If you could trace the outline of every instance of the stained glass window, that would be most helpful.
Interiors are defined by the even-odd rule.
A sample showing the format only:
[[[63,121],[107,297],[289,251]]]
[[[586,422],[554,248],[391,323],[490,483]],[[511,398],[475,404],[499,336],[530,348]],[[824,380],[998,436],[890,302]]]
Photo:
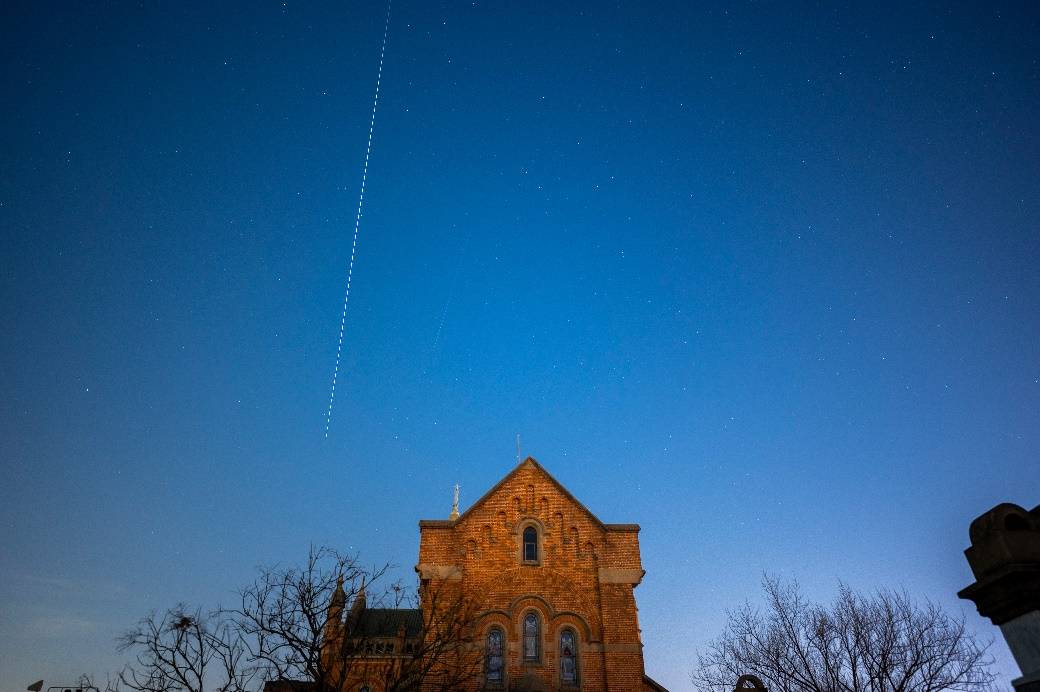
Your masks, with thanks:
[[[529,613],[525,618],[523,623],[524,645],[524,657],[525,661],[536,662],[540,660],[540,649],[539,645],[540,635],[540,624],[538,616],[533,613]]]
[[[487,634],[486,651],[486,679],[489,684],[499,684],[503,683],[504,666],[503,643],[503,635],[500,629],[494,628]]]
[[[538,559],[537,531],[534,527],[530,526],[523,531],[524,561],[537,562]]]
[[[565,685],[576,686],[578,681],[577,670],[577,651],[574,633],[572,630],[567,629],[562,631],[560,638],[560,661],[561,683]]]

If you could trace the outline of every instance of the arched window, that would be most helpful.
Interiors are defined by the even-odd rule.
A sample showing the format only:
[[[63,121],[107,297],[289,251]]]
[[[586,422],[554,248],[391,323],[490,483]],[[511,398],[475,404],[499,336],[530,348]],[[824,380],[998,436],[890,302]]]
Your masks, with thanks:
[[[486,682],[488,686],[502,686],[504,679],[504,672],[505,664],[503,651],[504,647],[504,638],[502,630],[498,628],[493,628],[487,633],[485,659],[485,670]]]
[[[560,666],[561,684],[565,686],[578,686],[578,656],[576,639],[573,630],[566,629],[561,632],[560,639]]]
[[[367,684],[362,684],[359,689],[358,692],[371,692],[371,687]]]
[[[539,662],[541,658],[541,649],[540,645],[541,635],[541,625],[539,617],[536,613],[532,612],[526,615],[523,622],[523,649],[525,662]]]
[[[539,558],[538,553],[538,534],[537,529],[533,526],[527,526],[523,532],[523,558],[524,562],[538,562]]]

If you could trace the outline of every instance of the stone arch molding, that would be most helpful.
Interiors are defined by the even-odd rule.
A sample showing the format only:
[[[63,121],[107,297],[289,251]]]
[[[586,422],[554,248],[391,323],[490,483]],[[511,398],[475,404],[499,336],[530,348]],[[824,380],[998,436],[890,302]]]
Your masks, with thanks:
[[[548,529],[548,527],[545,522],[536,515],[525,514],[518,517],[517,521],[513,523],[510,529],[511,533],[518,535],[522,529],[528,525],[534,525],[543,537]]]
[[[572,579],[564,573],[545,567],[544,563],[540,569],[545,579],[558,586],[560,591],[570,595],[566,602],[553,607],[546,599],[531,592],[532,584],[528,575],[524,570],[529,568],[517,566],[501,573],[486,595],[489,603],[501,604],[509,603],[508,610],[515,613],[516,603],[525,598],[536,598],[547,617],[558,612],[566,612],[586,613],[582,618],[586,623],[586,618],[594,615],[598,610],[591,594],[587,593],[588,589],[583,589]]]
[[[579,631],[579,637],[585,642],[592,642],[592,630],[586,618],[579,613],[569,610],[557,610],[544,598],[535,594],[524,594],[513,599],[509,606],[509,614],[512,619],[531,609],[538,610],[543,616],[543,637],[545,632],[555,632],[566,626],[575,626]]]
[[[480,627],[483,632],[493,625],[503,626],[507,628],[516,624],[523,613],[533,609],[538,611],[543,617],[543,637],[545,632],[558,632],[567,627],[576,629],[581,640],[586,643],[593,641],[592,629],[585,617],[579,613],[569,610],[557,610],[545,599],[535,594],[525,594],[515,598],[506,609],[491,609],[481,612],[479,616],[482,622]]]

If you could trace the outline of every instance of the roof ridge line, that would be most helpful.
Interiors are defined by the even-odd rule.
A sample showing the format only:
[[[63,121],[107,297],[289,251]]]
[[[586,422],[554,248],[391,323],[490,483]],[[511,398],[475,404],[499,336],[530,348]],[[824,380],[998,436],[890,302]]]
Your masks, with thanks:
[[[601,520],[579,500],[532,456],[528,456],[515,466],[495,484],[454,520],[420,520],[420,526],[430,522],[443,522],[443,526],[448,527],[453,526],[464,520],[479,506],[503,486],[523,468],[529,465],[534,467],[546,476],[565,496],[582,510],[603,530],[610,530],[609,526]]]

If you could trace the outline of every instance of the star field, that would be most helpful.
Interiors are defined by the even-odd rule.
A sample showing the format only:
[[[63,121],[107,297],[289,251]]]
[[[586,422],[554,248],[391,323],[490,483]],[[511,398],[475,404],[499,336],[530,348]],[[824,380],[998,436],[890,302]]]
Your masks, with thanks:
[[[954,595],[972,580],[963,556],[969,521],[998,502],[1038,503],[1040,427],[1040,102],[1039,13],[1028,3],[771,6],[759,3],[423,3],[394,0],[329,439],[323,436],[385,17],[383,3],[184,6],[4,4],[0,81],[0,305],[6,329],[0,344],[0,685],[16,690],[41,677],[54,684],[119,668],[113,638],[147,612],[184,599],[207,607],[226,601],[260,563],[292,562],[323,541],[412,575],[418,519],[447,517],[456,481],[464,508],[513,466],[516,440],[605,522],[638,522],[647,576],[637,592],[649,671],[671,690],[687,689],[696,649],[722,629],[725,610],[756,596],[763,571],[798,580],[812,598],[829,599],[841,578],[855,588],[901,587],[965,616],[983,637],[997,632]],[[1017,672],[1000,641],[994,648],[1004,682]]]

